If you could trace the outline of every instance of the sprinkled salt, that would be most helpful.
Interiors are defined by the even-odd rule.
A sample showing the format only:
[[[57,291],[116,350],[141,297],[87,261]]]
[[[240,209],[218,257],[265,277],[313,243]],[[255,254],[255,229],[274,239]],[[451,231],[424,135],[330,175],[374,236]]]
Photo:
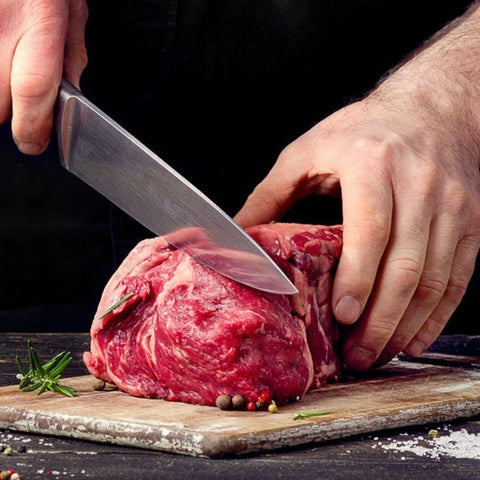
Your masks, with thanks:
[[[480,460],[480,434],[469,433],[465,428],[457,431],[448,431],[435,438],[427,438],[420,436],[410,439],[398,441],[394,441],[389,444],[379,442],[379,444],[384,450],[401,452],[402,453],[409,452],[417,455],[434,459],[439,459],[442,457],[448,457]]]

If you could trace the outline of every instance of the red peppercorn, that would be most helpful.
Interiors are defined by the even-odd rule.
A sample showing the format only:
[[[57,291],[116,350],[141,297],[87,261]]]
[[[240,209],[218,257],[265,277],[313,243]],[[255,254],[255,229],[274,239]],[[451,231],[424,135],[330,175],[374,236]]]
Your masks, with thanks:
[[[264,391],[258,396],[257,401],[258,403],[263,404],[270,402],[271,398],[270,394],[268,391]]]
[[[252,411],[256,410],[257,407],[255,402],[251,401],[249,402],[248,402],[247,406],[247,410]]]

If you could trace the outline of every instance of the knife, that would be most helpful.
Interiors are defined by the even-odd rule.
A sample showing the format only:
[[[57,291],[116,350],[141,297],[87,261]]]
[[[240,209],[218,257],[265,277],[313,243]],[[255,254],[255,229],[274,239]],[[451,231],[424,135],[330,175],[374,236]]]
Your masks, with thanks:
[[[155,154],[93,104],[78,90],[66,80],[62,80],[57,101],[56,122],[60,159],[62,166],[85,182],[157,235],[164,236],[169,243],[193,256],[195,260],[231,279],[254,288],[272,293],[287,294],[298,293],[297,289],[275,263],[257,243],[225,213],[205,195]]]

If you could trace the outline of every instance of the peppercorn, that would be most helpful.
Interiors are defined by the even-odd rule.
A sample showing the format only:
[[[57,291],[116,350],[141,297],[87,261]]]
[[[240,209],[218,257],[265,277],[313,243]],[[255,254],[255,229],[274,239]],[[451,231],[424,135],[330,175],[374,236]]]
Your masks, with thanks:
[[[268,406],[268,411],[271,413],[276,413],[278,412],[278,408],[275,402],[272,399],[272,403]]]
[[[10,447],[6,447],[4,451],[3,450],[3,455],[5,455],[9,456],[13,454],[13,449]]]
[[[216,405],[218,408],[222,410],[226,410],[230,408],[232,404],[232,398],[228,395],[219,395],[216,400]]]
[[[11,475],[10,480],[21,480],[21,479],[20,475],[16,472],[15,472]]]
[[[428,436],[431,438],[435,438],[439,437],[439,433],[438,430],[434,429],[432,429],[428,432]]]
[[[237,394],[233,396],[232,400],[232,404],[233,408],[237,408],[239,409],[244,407],[245,401],[244,397],[242,395],[238,394]]]
[[[256,402],[251,401],[247,403],[247,410],[252,411],[256,410],[257,408]]]
[[[106,385],[105,383],[102,379],[96,378],[93,382],[92,386],[93,390],[98,391],[102,391],[104,390]]]
[[[25,445],[22,445],[18,447],[17,452],[18,453],[26,453],[27,451],[27,449]]]
[[[257,401],[262,404],[265,403],[269,402],[271,398],[270,395],[271,394],[267,391],[263,391],[258,397]]]

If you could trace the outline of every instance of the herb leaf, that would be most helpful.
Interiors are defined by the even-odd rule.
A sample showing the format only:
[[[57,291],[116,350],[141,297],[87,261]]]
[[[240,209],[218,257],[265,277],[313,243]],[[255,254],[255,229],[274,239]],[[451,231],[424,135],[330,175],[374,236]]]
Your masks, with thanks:
[[[106,310],[100,317],[100,319],[102,319],[116,308],[126,301],[134,295],[133,293],[129,293],[123,297]]]
[[[295,413],[293,417],[293,420],[296,420],[300,419],[313,417],[318,416],[323,416],[328,415],[332,412],[327,411],[324,411],[320,412],[311,412],[299,413]]]
[[[26,392],[38,390],[37,394],[39,395],[43,393],[47,390],[60,393],[70,397],[76,396],[76,392],[73,388],[60,385],[58,381],[66,367],[71,363],[72,357],[70,352],[63,352],[55,356],[50,360],[43,364],[38,355],[30,340],[27,340],[27,347],[29,362],[29,367],[28,372],[20,358],[16,355],[16,361],[20,372],[18,376],[20,380],[19,389]]]

